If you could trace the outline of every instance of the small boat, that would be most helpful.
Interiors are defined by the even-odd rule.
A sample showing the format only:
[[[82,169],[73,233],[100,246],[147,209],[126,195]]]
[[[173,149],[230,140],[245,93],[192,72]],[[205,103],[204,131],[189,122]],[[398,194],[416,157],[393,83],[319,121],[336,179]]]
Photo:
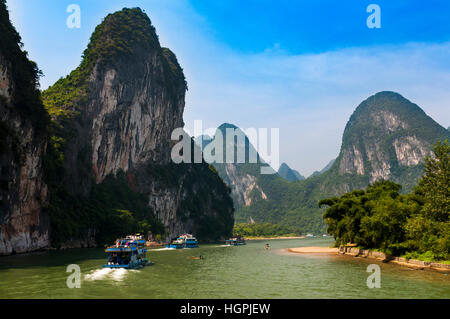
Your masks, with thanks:
[[[198,242],[196,238],[189,234],[183,234],[166,246],[168,248],[182,249],[183,248],[198,248]]]
[[[246,245],[245,239],[243,237],[239,236],[238,237],[234,237],[227,240],[226,239],[226,244],[227,246],[231,246]]]
[[[183,239],[181,238],[177,238],[177,239],[172,241],[171,243],[166,245],[166,248],[182,249],[185,248],[185,243]]]
[[[134,236],[127,236],[126,238],[118,239],[115,245],[107,247],[105,251],[107,255],[107,264],[103,265],[103,268],[117,268],[134,269],[141,268],[152,263],[145,257],[147,253],[146,242],[141,235],[136,235]]]

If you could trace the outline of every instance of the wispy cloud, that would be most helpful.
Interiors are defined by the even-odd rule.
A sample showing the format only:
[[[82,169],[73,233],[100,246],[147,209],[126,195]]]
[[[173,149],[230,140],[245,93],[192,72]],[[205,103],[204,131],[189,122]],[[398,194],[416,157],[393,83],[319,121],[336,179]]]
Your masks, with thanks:
[[[238,47],[222,42],[208,23],[207,18],[199,14],[188,0],[176,1],[137,0],[132,4],[146,10],[155,26],[162,45],[171,48],[176,54],[185,72],[189,86],[184,119],[191,132],[194,120],[202,119],[205,127],[216,127],[225,121],[244,128],[255,127],[280,127],[281,149],[281,161],[285,161],[294,168],[307,175],[321,168],[338,155],[343,131],[346,123],[356,106],[370,95],[383,90],[397,91],[420,106],[441,125],[450,126],[450,43],[411,43],[365,47],[353,47],[315,54],[294,54],[282,46],[284,42],[274,39],[273,44],[256,54],[243,53]],[[64,4],[57,6],[50,0],[35,2],[24,0],[9,0],[14,22],[24,39],[25,47],[47,76],[42,80],[44,88],[61,76],[65,75],[79,63],[80,57],[95,26],[106,14],[130,5],[129,1],[121,0],[78,1],[82,8],[82,29],[76,32],[65,28],[66,13]],[[299,44],[303,41],[299,34]]]
[[[413,43],[401,45],[358,48],[351,48],[311,55],[291,55],[281,50],[271,49],[256,55],[243,55],[210,43],[210,53],[215,56],[206,63],[200,61],[190,61],[187,73],[190,86],[184,120],[189,128],[194,119],[202,119],[207,125],[216,126],[223,122],[229,122],[244,127],[279,127],[281,138],[281,161],[285,161],[304,174],[310,174],[315,170],[319,170],[338,154],[345,124],[358,104],[374,93],[385,90],[396,91],[420,106],[440,124],[448,126],[450,122],[450,63],[448,59],[450,52],[450,43],[436,44]]]

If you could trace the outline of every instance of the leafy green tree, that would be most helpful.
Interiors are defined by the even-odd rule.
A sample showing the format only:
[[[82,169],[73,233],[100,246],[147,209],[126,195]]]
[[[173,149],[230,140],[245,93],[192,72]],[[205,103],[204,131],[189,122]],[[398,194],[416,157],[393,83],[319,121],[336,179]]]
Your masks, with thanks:
[[[450,259],[450,162],[449,164],[450,146],[447,139],[446,141],[437,143],[433,149],[433,156],[428,156],[425,161],[424,174],[411,196],[414,200],[422,206],[420,211],[409,219],[405,226],[407,237],[407,241],[406,245],[410,251],[414,251],[420,254],[426,254],[436,259]]]
[[[442,142],[438,142],[433,149],[434,156],[429,156],[425,158],[424,175],[419,181],[415,192],[423,196],[424,205],[422,210],[425,217],[438,222],[448,222],[450,217],[450,146],[448,140]]]
[[[369,186],[365,191],[359,190],[345,194],[339,198],[335,197],[330,199],[321,200],[318,206],[329,206],[324,215],[325,221],[328,225],[328,233],[334,235],[337,245],[352,243],[369,248],[381,248],[387,250],[392,249],[393,245],[404,240],[404,232],[402,227],[410,213],[414,208],[414,204],[405,196],[400,194],[401,186],[390,181],[379,181]]]
[[[350,242],[366,248],[379,249],[391,255],[403,255],[424,260],[450,260],[450,168],[449,161],[450,147],[447,141],[437,143],[433,149],[433,155],[426,158],[423,175],[413,193],[406,195],[400,194],[401,186],[390,181],[380,181],[371,185],[365,190],[359,190],[336,197],[320,200],[319,207],[328,206],[324,214],[325,222],[328,226],[328,232],[336,238],[336,245],[342,245]]]

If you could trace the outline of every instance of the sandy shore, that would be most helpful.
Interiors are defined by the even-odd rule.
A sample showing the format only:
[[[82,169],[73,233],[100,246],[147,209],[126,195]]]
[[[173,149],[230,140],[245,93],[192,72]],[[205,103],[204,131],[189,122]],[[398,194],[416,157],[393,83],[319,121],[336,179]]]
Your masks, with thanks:
[[[337,254],[339,250],[338,248],[326,247],[301,247],[297,248],[289,248],[288,251],[294,253],[307,253],[311,254],[318,253],[333,253]]]
[[[286,250],[290,253],[307,254],[315,255],[316,254],[326,254],[345,257],[360,258],[366,258],[398,265],[421,270],[428,269],[441,272],[450,273],[450,265],[433,262],[426,262],[412,259],[408,260],[400,257],[389,257],[383,253],[367,250],[359,249],[355,247],[343,247],[339,248],[325,247],[299,247],[297,248],[289,248]]]
[[[265,240],[282,239],[303,239],[307,237],[305,236],[288,236],[286,237],[280,236],[278,237],[246,237],[243,239],[248,240]]]

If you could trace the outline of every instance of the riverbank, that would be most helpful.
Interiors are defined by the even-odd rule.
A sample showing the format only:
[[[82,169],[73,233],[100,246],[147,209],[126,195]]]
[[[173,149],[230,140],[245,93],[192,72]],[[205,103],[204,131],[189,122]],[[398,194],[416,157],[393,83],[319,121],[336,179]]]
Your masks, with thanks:
[[[381,261],[408,267],[421,270],[428,269],[434,270],[442,272],[450,273],[450,264],[446,264],[435,262],[430,262],[412,259],[407,259],[403,257],[398,257],[386,255],[385,253],[364,249],[360,249],[355,247],[345,247],[341,246],[338,253],[343,255],[347,255],[355,257],[367,258],[380,260]]]
[[[289,248],[288,251],[294,253],[314,254],[319,253],[329,253],[327,254],[334,253],[338,253],[339,249],[338,248],[326,247],[300,247],[298,248]]]
[[[307,237],[305,236],[276,236],[274,237],[244,237],[245,240],[251,240],[249,241],[256,240],[266,240],[289,239],[303,239]]]
[[[365,258],[372,259],[384,262],[421,270],[429,269],[441,272],[450,273],[450,264],[446,264],[435,262],[429,262],[412,259],[408,259],[401,257],[390,256],[380,252],[365,249],[361,249],[354,247],[346,247],[342,246],[338,248],[326,247],[309,247],[287,248],[288,252],[300,254],[319,254],[342,255],[360,258]]]

